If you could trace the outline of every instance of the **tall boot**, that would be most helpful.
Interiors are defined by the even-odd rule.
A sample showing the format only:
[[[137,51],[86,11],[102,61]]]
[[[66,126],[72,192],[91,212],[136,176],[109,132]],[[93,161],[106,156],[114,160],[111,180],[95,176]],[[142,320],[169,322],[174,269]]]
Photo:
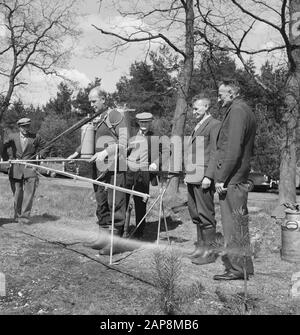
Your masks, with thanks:
[[[207,229],[202,229],[202,235],[204,242],[204,246],[202,249],[202,253],[197,257],[192,258],[192,262],[193,264],[202,265],[211,263],[215,262],[218,256],[216,252],[214,250],[214,244],[216,236],[216,227],[212,227]]]
[[[197,237],[197,241],[193,244],[195,244],[195,248],[193,252],[189,255],[190,258],[199,257],[203,252],[204,242],[202,234],[202,230],[199,224],[196,224]]]

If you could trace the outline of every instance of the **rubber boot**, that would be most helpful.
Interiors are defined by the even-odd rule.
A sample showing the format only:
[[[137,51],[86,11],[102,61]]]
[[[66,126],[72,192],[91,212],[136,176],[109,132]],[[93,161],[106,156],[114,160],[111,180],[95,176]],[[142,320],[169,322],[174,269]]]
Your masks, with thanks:
[[[109,230],[109,226],[105,227],[107,226],[103,227],[99,226],[99,235],[96,241],[89,243],[84,243],[83,245],[86,247],[91,248],[96,250],[100,250],[106,246],[109,242],[110,234],[109,236],[110,231]]]
[[[193,252],[190,255],[189,253],[189,257],[193,259],[195,257],[200,257],[203,252],[204,242],[202,234],[202,230],[199,224],[196,224],[197,234],[197,241],[193,244],[195,244],[195,248]]]
[[[111,235],[111,231],[110,229],[109,238],[109,239],[104,247],[99,251],[99,255],[110,255],[111,245],[110,237]],[[123,227],[116,227],[114,230],[113,235],[117,237],[121,237],[123,233]],[[122,252],[119,247],[118,249],[118,242],[117,244],[115,240],[114,243],[112,252],[112,254],[116,254]]]
[[[216,235],[216,231],[215,227],[214,227],[206,229],[202,229],[202,235],[204,242],[204,246],[202,249],[202,253],[197,257],[192,258],[192,262],[193,264],[202,265],[211,263],[215,262],[218,256],[216,252],[214,250],[214,246]]]

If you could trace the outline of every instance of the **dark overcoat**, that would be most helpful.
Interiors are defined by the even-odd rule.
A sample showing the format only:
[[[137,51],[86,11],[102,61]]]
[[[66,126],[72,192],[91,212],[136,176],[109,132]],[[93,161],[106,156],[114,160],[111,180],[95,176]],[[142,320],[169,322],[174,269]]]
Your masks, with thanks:
[[[255,117],[249,105],[243,100],[243,99],[239,98],[234,99],[227,109],[217,137],[216,164],[215,177],[215,181],[219,183],[224,182],[225,186],[229,184],[237,184],[247,182],[248,177],[250,170],[250,161],[253,154],[255,134],[256,134],[256,124]]]

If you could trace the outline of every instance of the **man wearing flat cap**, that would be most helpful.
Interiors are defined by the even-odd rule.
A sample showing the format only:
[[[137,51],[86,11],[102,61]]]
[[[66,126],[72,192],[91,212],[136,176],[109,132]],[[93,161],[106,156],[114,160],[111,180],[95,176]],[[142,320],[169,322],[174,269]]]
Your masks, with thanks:
[[[157,181],[155,171],[159,171],[159,152],[155,155],[151,148],[151,144],[156,138],[159,139],[158,134],[156,134],[152,128],[153,114],[146,112],[136,114],[136,121],[139,126],[134,137],[129,142],[128,166],[129,170],[126,177],[127,178],[126,183],[128,188],[132,188],[136,191],[149,194],[150,181],[152,185],[157,185]],[[143,218],[146,213],[146,204],[141,197],[133,196],[135,208],[136,224],[137,225],[141,222],[133,237],[142,238],[146,222]],[[129,195],[127,195],[127,207],[129,200]]]
[[[34,196],[38,181],[37,172],[33,168],[24,166],[23,164],[17,164],[13,163],[9,170],[9,178],[12,191],[14,195],[14,218],[20,223],[30,223],[30,215]],[[27,118],[21,118],[17,123],[20,131],[9,135],[7,140],[4,142],[3,153],[4,160],[30,160],[35,159],[36,155],[41,152],[40,156],[43,158],[49,153],[50,149],[42,151],[46,144],[46,142],[37,134],[30,132],[31,119]]]

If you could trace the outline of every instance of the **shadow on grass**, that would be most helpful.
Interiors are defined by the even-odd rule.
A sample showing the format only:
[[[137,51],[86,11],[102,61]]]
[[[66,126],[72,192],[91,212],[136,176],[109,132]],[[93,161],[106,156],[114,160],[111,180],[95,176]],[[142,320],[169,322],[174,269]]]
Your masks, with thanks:
[[[157,238],[158,227],[159,223],[157,219],[156,221],[148,221],[145,229],[144,236],[144,240],[151,242],[155,241]],[[168,231],[171,232],[169,231],[176,229],[179,225],[183,224],[181,220],[175,220],[170,216],[169,215],[166,219],[166,223]],[[162,217],[161,222],[160,232],[166,232],[165,223],[164,224],[164,219]],[[184,240],[179,242],[179,238],[170,236],[169,238],[180,243],[185,242]],[[162,240],[167,238],[162,237]]]
[[[0,227],[7,224],[14,223],[16,222],[16,220],[12,218],[0,218]]]
[[[60,219],[60,217],[58,216],[52,215],[45,213],[41,215],[32,216],[31,218],[31,222],[27,224],[30,225],[43,223],[46,223],[50,221],[56,221]]]

